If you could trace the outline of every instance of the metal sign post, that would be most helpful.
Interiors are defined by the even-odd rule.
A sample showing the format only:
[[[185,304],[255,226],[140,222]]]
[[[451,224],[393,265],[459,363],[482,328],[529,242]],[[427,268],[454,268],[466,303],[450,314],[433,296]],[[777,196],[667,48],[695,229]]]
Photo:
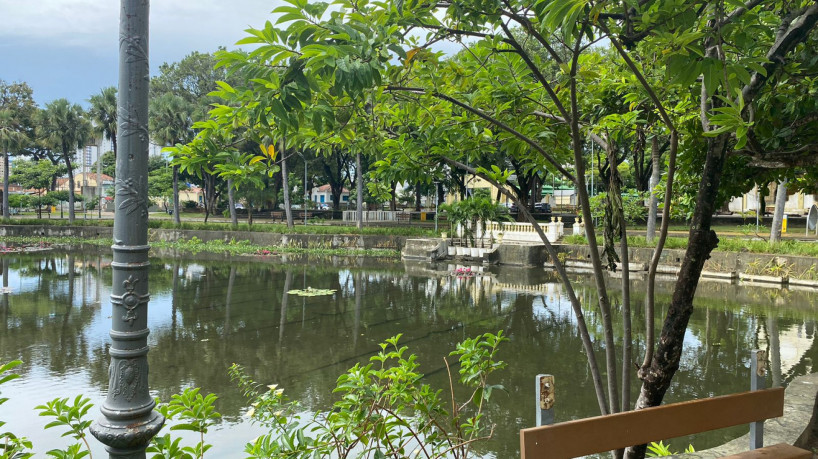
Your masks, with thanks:
[[[104,416],[91,426],[91,433],[106,446],[110,458],[145,459],[146,447],[165,422],[163,416],[154,410],[155,402],[149,393],[148,378],[148,304],[149,300],[148,273],[149,267],[147,229],[148,224],[147,169],[149,144],[148,123],[148,86],[149,82],[148,41],[149,0],[121,0],[119,46],[119,85],[117,106],[118,126],[117,141],[121,149],[116,159],[114,242],[113,247],[112,320],[108,394],[100,410]]]
[[[761,390],[766,388],[766,374],[767,352],[763,350],[752,350],[750,359],[751,363],[751,391]],[[764,421],[754,422],[750,424],[750,443],[749,448],[752,450],[763,448],[763,431]]]
[[[555,419],[553,406],[555,402],[555,395],[554,376],[546,374],[538,374],[535,381],[537,406],[536,413],[536,426],[540,426],[553,424]]]

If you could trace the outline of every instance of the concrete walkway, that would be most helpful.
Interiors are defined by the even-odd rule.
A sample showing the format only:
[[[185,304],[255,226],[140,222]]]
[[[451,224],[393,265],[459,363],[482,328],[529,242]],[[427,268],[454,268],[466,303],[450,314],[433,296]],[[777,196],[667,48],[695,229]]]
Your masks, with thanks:
[[[818,373],[807,375],[795,378],[787,387],[785,393],[784,415],[780,418],[766,420],[764,428],[764,446],[769,446],[781,443],[792,445],[807,426],[811,416],[818,387]],[[718,447],[694,453],[682,455],[685,458],[714,458],[749,451],[749,433],[741,437]]]

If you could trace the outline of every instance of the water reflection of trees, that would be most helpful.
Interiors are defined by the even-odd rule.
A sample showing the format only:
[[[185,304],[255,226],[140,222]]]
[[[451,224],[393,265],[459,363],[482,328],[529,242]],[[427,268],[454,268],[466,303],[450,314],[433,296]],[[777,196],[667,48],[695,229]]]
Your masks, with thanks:
[[[3,256],[3,286],[12,288],[12,293],[3,295],[3,326],[0,332],[0,359],[7,361],[19,358],[27,364],[20,368],[24,374],[36,366],[47,369],[51,374],[60,375],[78,368],[83,368],[91,358],[94,343],[83,331],[97,314],[98,308],[93,292],[87,292],[85,263],[90,261],[88,256],[70,254],[60,256],[52,255],[47,257],[15,256]],[[9,277],[13,273],[17,284],[9,286]]]
[[[555,374],[558,421],[595,415],[597,407],[573,314],[558,285],[545,283],[542,292],[503,289],[497,279],[521,277],[499,271],[493,277],[457,278],[447,275],[415,275],[394,264],[361,266],[346,259],[308,259],[287,264],[235,263],[212,261],[184,262],[178,260],[152,260],[150,275],[151,351],[149,355],[151,388],[164,400],[189,385],[220,394],[219,410],[234,422],[245,403],[227,376],[226,368],[234,362],[244,365],[258,382],[278,383],[307,409],[326,409],[335,398],[331,392],[338,375],[356,363],[366,361],[377,349],[377,344],[398,333],[419,359],[430,383],[439,388],[449,388],[443,358],[462,338],[502,329],[510,337],[499,355],[510,364],[499,376],[507,392],[497,394],[489,414],[497,426],[497,440],[487,447],[498,457],[516,456],[518,429],[531,426],[534,412],[534,377],[538,372]],[[95,255],[3,258],[25,289],[3,298],[2,318],[7,326],[0,332],[0,355],[6,360],[20,357],[57,375],[84,368],[96,388],[107,387],[107,317],[101,317],[100,301],[109,306],[110,272],[105,261]],[[749,383],[749,350],[760,346],[774,352],[779,331],[802,327],[807,337],[814,338],[814,310],[804,307],[790,308],[789,304],[810,304],[814,297],[802,292],[769,293],[728,284],[701,284],[687,338],[685,353],[669,399],[682,400],[746,390]],[[633,289],[635,356],[642,351],[644,338],[643,299],[638,278]],[[795,366],[774,377],[784,383],[810,369],[817,350],[814,341]],[[601,319],[596,311],[588,308],[586,318],[600,358],[604,350]],[[332,296],[300,297],[285,292],[306,287],[335,289]],[[589,283],[577,291],[589,305],[596,291]],[[524,281],[539,283],[548,281],[541,272]],[[669,304],[669,296],[660,290],[656,305]],[[614,317],[617,326],[622,320],[618,310]],[[616,306],[622,300],[614,294],[611,299]],[[98,333],[88,331],[93,322]]]

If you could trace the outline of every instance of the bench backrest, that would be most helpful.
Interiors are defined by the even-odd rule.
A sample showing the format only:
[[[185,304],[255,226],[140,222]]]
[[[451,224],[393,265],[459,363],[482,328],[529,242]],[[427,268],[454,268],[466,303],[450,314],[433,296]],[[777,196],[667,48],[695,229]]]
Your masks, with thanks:
[[[568,458],[603,452],[656,441],[783,416],[784,388],[773,388],[653,407],[640,410],[576,420],[546,426],[524,429],[520,433],[522,459],[547,458]]]

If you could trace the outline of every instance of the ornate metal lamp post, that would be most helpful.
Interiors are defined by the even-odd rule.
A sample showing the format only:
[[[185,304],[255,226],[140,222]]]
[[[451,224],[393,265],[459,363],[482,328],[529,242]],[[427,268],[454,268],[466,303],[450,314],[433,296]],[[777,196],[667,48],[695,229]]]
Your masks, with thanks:
[[[116,185],[113,257],[113,284],[111,298],[113,304],[108,395],[101,408],[103,417],[91,426],[91,433],[106,446],[110,458],[145,458],[145,450],[151,439],[163,425],[165,419],[154,410],[155,403],[148,391],[147,337],[149,333],[147,322],[149,294],[148,283],[147,203],[148,117],[148,86],[149,82],[148,43],[149,0],[121,0],[120,33],[120,62],[117,110],[119,127],[116,140],[121,148],[116,160]]]

